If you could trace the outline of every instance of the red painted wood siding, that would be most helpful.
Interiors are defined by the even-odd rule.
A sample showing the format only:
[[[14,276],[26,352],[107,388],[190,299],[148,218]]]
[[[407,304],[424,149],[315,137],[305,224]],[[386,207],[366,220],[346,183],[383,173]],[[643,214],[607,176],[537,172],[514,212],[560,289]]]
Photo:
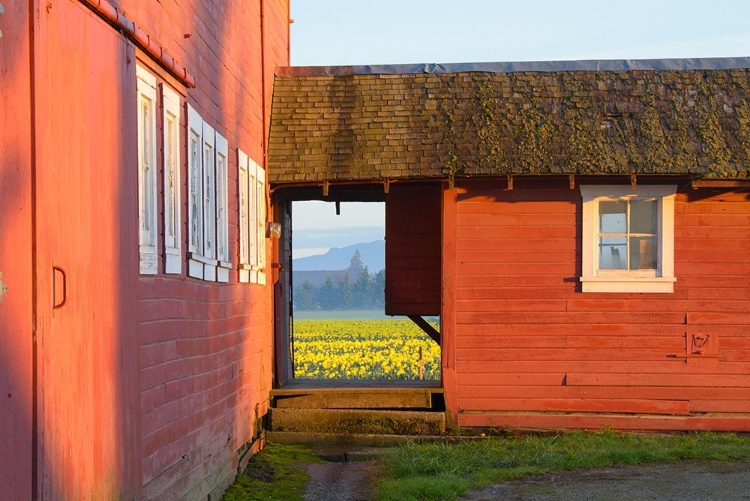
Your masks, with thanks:
[[[0,435],[0,491],[5,499],[32,499],[32,380],[32,188],[30,98],[29,74],[30,70],[29,2],[15,2],[12,7],[5,3],[5,13],[0,16],[0,27],[4,34],[0,41],[0,77],[3,81],[0,96],[0,201],[0,271],[8,289],[0,305],[0,421],[3,429]]]
[[[385,313],[391,315],[440,315],[441,281],[441,189],[439,185],[424,185],[402,184],[390,186],[390,191],[386,196],[386,295]]]
[[[459,424],[463,426],[509,426],[555,428],[596,428],[607,424],[626,429],[750,429],[750,245],[750,199],[747,194],[723,194],[704,189],[677,193],[675,212],[675,290],[673,294],[609,294],[580,292],[580,195],[578,190],[523,187],[508,192],[501,181],[494,184],[484,181],[463,184],[457,205],[456,360]],[[686,335],[710,334],[712,351],[723,358],[678,358],[686,353]]]
[[[134,52],[120,34],[75,0],[65,0],[38,11],[34,18],[34,107],[36,164],[37,356],[38,482],[40,499],[138,499],[140,485],[137,338],[137,212],[136,164]]]
[[[184,273],[180,276],[160,275],[140,277],[138,310],[144,497],[152,499],[215,498],[234,477],[238,460],[237,451],[257,434],[255,420],[266,413],[272,381],[273,353],[273,279],[269,262],[268,285],[239,284],[236,269],[231,271],[228,285],[205,282],[186,277]],[[197,88],[187,90],[187,100],[210,126],[229,141],[229,225],[230,259],[236,267],[239,254],[237,147],[263,166],[264,157],[264,115],[269,116],[274,67],[288,65],[288,0],[263,0],[263,41],[261,46],[261,2],[212,1],[150,2],[123,0],[119,2],[127,15],[153,36],[197,78]],[[187,158],[183,153],[182,178],[183,258],[187,243]],[[262,81],[263,61],[265,65],[265,88]],[[271,256],[270,240],[266,255]]]

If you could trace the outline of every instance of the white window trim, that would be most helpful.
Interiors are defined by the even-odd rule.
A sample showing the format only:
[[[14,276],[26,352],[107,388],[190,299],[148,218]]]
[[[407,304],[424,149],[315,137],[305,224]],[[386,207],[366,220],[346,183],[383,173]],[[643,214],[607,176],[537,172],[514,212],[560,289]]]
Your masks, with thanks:
[[[582,197],[582,274],[580,278],[583,292],[663,293],[672,293],[676,279],[674,275],[674,202],[676,190],[676,185],[655,185],[639,186],[634,189],[629,186],[619,185],[581,185],[580,189]],[[659,203],[658,226],[658,239],[659,269],[655,271],[628,271],[598,270],[598,202],[642,197],[657,199]]]
[[[180,135],[181,105],[180,96],[173,90],[162,84],[163,119],[164,211],[165,265],[165,274],[180,274],[182,270],[181,203],[181,188]]]
[[[265,170],[257,163],[240,150],[238,150],[238,191],[240,210],[240,243],[239,282],[265,284],[266,280],[266,215]]]
[[[136,65],[137,89],[138,158],[138,188],[139,210],[139,238],[140,274],[158,274],[158,229],[156,139],[156,77],[140,65]],[[144,99],[149,101],[149,113],[150,119],[148,124],[144,124],[142,105]],[[151,137],[147,141],[143,134],[147,134]],[[147,125],[145,131],[143,125]]]

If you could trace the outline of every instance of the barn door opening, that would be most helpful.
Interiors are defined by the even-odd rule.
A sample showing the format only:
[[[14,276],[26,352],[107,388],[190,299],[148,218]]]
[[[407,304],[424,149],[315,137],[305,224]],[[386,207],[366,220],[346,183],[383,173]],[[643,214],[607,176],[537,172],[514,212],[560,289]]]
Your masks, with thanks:
[[[410,223],[402,224],[396,216],[388,216],[390,195],[380,189],[380,197],[364,196],[360,193],[341,193],[332,200],[315,200],[294,197],[285,205],[291,216],[284,219],[291,225],[287,245],[290,299],[287,344],[289,381],[372,381],[388,385],[408,381],[440,381],[439,300],[439,204],[437,216],[437,259],[426,259],[412,248],[417,241],[423,250],[435,243],[423,241],[423,231],[409,227],[424,221],[425,215],[420,210],[408,215]],[[435,267],[437,301],[427,309],[414,306],[419,290],[418,283],[426,267]],[[410,231],[410,245],[404,238]]]

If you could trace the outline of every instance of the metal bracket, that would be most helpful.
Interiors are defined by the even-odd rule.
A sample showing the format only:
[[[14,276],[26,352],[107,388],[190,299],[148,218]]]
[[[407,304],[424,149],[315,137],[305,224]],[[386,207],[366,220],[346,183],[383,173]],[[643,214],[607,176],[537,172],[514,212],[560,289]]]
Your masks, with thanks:
[[[7,285],[3,282],[2,273],[1,271],[0,273],[0,304],[2,304],[2,298],[5,293],[7,293]]]

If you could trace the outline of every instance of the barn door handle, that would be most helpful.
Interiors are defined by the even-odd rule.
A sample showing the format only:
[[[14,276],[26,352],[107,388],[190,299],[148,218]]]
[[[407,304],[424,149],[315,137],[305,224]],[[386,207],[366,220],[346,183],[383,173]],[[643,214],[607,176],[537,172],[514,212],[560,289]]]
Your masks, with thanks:
[[[53,266],[53,309],[58,309],[65,305],[67,298],[67,279],[65,271],[61,268],[57,266]],[[61,281],[62,299],[58,303],[57,293],[58,289],[57,282],[59,274]]]

